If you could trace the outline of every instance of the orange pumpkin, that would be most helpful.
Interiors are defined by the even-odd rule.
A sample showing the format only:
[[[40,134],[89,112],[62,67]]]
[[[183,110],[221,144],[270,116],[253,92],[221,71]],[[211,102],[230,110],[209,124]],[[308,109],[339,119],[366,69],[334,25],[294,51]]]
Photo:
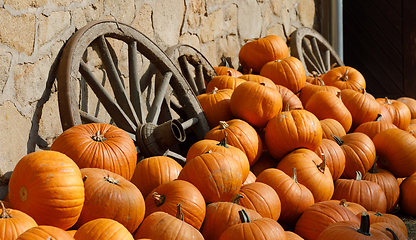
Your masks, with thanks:
[[[238,77],[242,75],[242,73],[237,70],[234,69],[229,67],[223,66],[216,66],[218,67],[213,67],[217,75],[230,75],[228,76]]]
[[[345,155],[342,149],[335,141],[328,139],[322,139],[321,145],[320,145],[318,149],[315,150],[315,153],[322,157],[321,158],[325,157],[326,163],[327,166],[330,171],[334,181],[340,178],[343,173],[345,169],[346,160]]]
[[[330,118],[326,118],[321,120],[320,121],[320,122],[322,129],[323,132],[322,137],[326,139],[334,140],[332,136],[333,135],[339,136],[340,137],[346,135],[346,132],[344,128],[339,121]]]
[[[282,98],[275,86],[267,86],[263,83],[259,83],[250,81],[246,81],[235,88],[230,100],[230,107],[232,115],[236,118],[243,119],[253,126],[259,128],[265,127],[268,121],[279,113],[282,109]]]
[[[376,134],[381,131],[387,129],[397,128],[397,126],[392,123],[392,122],[384,120],[383,122],[382,118],[383,120],[383,114],[379,114],[377,118],[373,121],[366,122],[359,125],[354,131],[355,132],[360,132],[368,135],[372,140]]]
[[[69,240],[73,240],[74,238],[68,233],[64,230],[60,228],[54,226],[44,225],[39,225],[41,226],[36,226],[29,229],[24,232],[17,237],[16,240],[45,240],[50,239]]]
[[[74,126],[68,129],[58,136],[58,137],[53,143],[50,149],[56,151],[63,153],[70,157],[80,168],[88,168],[95,167],[108,170],[118,174],[129,180],[130,180],[134,172],[137,161],[137,153],[135,144],[128,134],[120,128],[106,123],[92,123],[88,124]]]
[[[275,84],[284,86],[291,90],[293,93],[298,94],[305,85],[306,81],[306,76],[304,68],[302,62],[297,58],[292,56],[287,58],[277,60],[266,63],[262,68],[259,75],[270,78]]]
[[[48,150],[31,153],[23,157],[16,165],[9,182],[9,193],[10,203],[12,208],[26,213],[34,219],[38,225],[48,225],[60,228],[66,230],[75,224],[79,217],[84,203],[84,185],[80,170],[76,163],[64,154],[59,152]]]
[[[299,98],[304,106],[305,106],[311,96],[315,93],[319,91],[328,91],[333,93],[336,94],[341,91],[340,89],[334,86],[328,86],[323,83],[323,81],[322,80],[320,84],[316,84],[306,83],[304,87],[301,90],[300,95],[299,93]]]
[[[391,115],[393,124],[397,126],[399,128],[405,130],[408,126],[410,124],[411,118],[411,113],[409,107],[404,103],[403,102],[385,97],[386,98],[377,98],[376,101],[380,104],[387,108],[387,109],[390,114]]]
[[[99,218],[90,221],[82,225],[75,233],[74,238],[78,240],[89,240],[96,239],[105,240],[118,239],[129,240],[133,240],[133,236],[124,225],[115,220],[108,218]]]
[[[251,41],[242,46],[239,53],[239,60],[241,65],[245,71],[249,71],[250,69],[255,73],[259,73],[264,64],[268,62],[273,61],[279,59],[287,58],[289,55],[289,49],[285,41],[280,37],[276,35],[269,35],[264,37]]]
[[[335,67],[330,70],[323,75],[322,79],[326,85],[338,87],[340,90],[347,89],[352,89],[358,91],[362,88],[365,89],[366,87],[366,82],[364,76],[356,69],[349,66],[338,66],[340,67]]]
[[[137,229],[144,218],[145,212],[144,199],[139,189],[132,183],[119,175],[104,169],[92,168],[84,168],[80,170],[84,178],[85,192],[85,202],[80,217],[75,225],[76,229],[92,220],[100,218],[110,218],[117,221],[123,225],[132,233]]]
[[[401,97],[395,100],[402,102],[408,106],[411,113],[411,118],[414,119],[416,118],[416,99],[409,97]]]
[[[220,89],[234,89],[240,84],[244,82],[245,82],[245,80],[241,78],[233,76],[227,75],[218,75],[220,76],[216,76],[207,84],[206,91],[208,93],[212,92],[215,88]]]
[[[233,93],[232,89],[220,89],[215,88],[210,92],[204,93],[197,96],[197,98],[203,110],[208,122],[210,129],[218,125],[219,121],[227,121],[233,119],[233,115],[230,108],[230,100]]]
[[[283,107],[282,111],[293,110],[298,109],[302,109],[304,108],[302,103],[298,96],[296,95],[289,89],[288,88],[281,85],[276,85],[276,87],[280,93],[282,97],[282,103]],[[285,106],[288,106],[288,108],[285,108]]]
[[[0,216],[0,239],[15,239],[21,234],[27,230],[33,227],[38,226],[34,219],[25,213],[18,210],[11,209],[4,206],[3,201],[0,201],[2,212]]]

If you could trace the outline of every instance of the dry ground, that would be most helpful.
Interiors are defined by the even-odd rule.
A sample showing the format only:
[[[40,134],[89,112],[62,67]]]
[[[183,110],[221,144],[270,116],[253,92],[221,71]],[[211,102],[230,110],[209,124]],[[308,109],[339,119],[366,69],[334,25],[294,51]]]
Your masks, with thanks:
[[[416,218],[414,218],[406,214],[399,210],[397,210],[397,211],[393,213],[402,219],[407,227],[408,231],[408,239],[411,240],[416,240]]]

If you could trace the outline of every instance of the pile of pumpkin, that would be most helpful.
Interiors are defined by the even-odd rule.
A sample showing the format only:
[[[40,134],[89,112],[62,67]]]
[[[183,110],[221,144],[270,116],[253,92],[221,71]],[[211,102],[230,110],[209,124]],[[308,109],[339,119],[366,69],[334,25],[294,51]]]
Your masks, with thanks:
[[[204,239],[208,240],[255,239],[320,239],[407,239],[408,233],[404,222],[393,213],[399,209],[412,216],[416,216],[416,195],[412,192],[416,187],[416,100],[411,98],[379,99],[366,92],[365,78],[356,69],[346,66],[334,67],[323,75],[306,76],[302,63],[290,55],[287,45],[279,36],[269,36],[244,44],[239,54],[242,72],[226,67],[216,67],[217,75],[206,85],[207,93],[197,96],[211,127],[204,140],[197,141],[188,149],[186,165],[182,166],[168,156],[156,156],[137,161],[136,149],[132,140],[126,132],[109,124],[86,124],[73,127],[63,132],[54,142],[49,150],[31,153],[22,158],[15,167],[9,183],[9,193],[1,203],[3,208],[0,229],[0,239]]]

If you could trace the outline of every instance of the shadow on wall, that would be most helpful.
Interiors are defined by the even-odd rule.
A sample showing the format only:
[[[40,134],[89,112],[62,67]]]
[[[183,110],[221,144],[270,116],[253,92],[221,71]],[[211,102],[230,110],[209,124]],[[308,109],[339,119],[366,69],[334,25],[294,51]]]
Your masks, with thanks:
[[[32,125],[30,130],[29,137],[27,144],[27,154],[31,153],[35,151],[37,145],[41,149],[48,150],[49,148],[47,141],[42,138],[39,134],[39,127],[40,121],[42,114],[44,105],[49,99],[52,93],[57,91],[56,79],[59,63],[60,58],[64,47],[62,47],[59,53],[51,66],[46,84],[45,89],[40,99],[37,104],[32,120]]]

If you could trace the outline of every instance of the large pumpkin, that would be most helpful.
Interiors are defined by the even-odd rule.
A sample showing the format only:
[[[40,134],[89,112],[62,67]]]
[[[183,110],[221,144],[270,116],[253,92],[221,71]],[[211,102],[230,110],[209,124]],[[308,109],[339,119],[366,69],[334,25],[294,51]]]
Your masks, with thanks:
[[[135,185],[136,185],[141,192],[144,198],[148,197],[147,196],[153,189],[162,184],[173,180],[177,178],[179,174],[182,169],[182,166],[172,158],[165,156],[155,156],[142,159],[137,165],[131,181]]]
[[[210,129],[218,125],[220,121],[227,121],[233,119],[233,115],[230,109],[230,100],[233,93],[233,89],[222,89],[214,88],[212,91],[198,95],[197,98],[203,110],[208,122]]]
[[[340,90],[347,89],[352,89],[358,91],[362,88],[365,89],[366,87],[366,82],[364,76],[356,69],[349,66],[341,66],[333,68],[322,76],[322,79],[326,85],[338,87]]]
[[[318,85],[307,83],[305,85],[301,90],[299,97],[303,105],[305,106],[311,96],[315,93],[319,91],[328,91],[333,93],[336,94],[341,91],[340,89],[334,86],[328,86],[324,84],[322,80],[320,81],[322,82]]]
[[[34,219],[38,225],[51,225],[66,230],[75,224],[80,215],[84,202],[84,185],[79,167],[68,157],[64,154],[56,151],[45,150],[31,153],[23,157],[17,164],[10,178],[9,185],[9,197],[12,208],[26,213]]]
[[[154,189],[145,199],[145,210],[146,208],[145,218],[156,211],[162,211],[172,215],[172,216],[176,216],[177,210],[177,203],[181,204],[181,209],[184,213],[184,221],[199,230],[201,227],[205,217],[206,209],[205,201],[199,190],[192,184],[186,181],[180,180],[174,180],[162,184]]]
[[[409,97],[401,97],[395,100],[402,102],[408,106],[411,113],[411,118],[414,119],[416,118],[416,99]]]
[[[401,210],[407,214],[413,217],[416,217],[416,205],[414,204],[416,200],[416,195],[414,191],[415,191],[416,187],[416,173],[406,178],[400,185],[400,190],[399,205]]]
[[[378,164],[379,166],[388,170],[392,173],[398,178],[405,177],[409,176],[416,172],[416,138],[410,133],[403,130],[396,128],[398,129],[388,129],[381,131],[374,136],[373,141],[376,148],[377,153],[378,157]]]
[[[387,120],[381,120],[385,117],[381,114],[380,113],[374,121],[371,121],[360,124],[357,128],[355,128],[354,132],[360,132],[364,133],[370,137],[372,139],[373,139],[375,135],[379,132],[383,130],[394,128],[397,128],[397,126],[393,124],[393,123]]]
[[[262,68],[259,75],[270,78],[275,84],[284,86],[291,90],[293,93],[298,94],[305,85],[306,81],[306,76],[303,64],[298,58],[292,56],[287,58],[277,60],[266,63]]]
[[[41,226],[36,226],[29,229],[24,232],[17,237],[16,240],[47,240],[51,239],[68,240],[72,240],[74,239],[69,233],[62,229],[54,226],[44,225],[39,225]]]
[[[393,124],[397,126],[399,128],[404,130],[409,126],[411,119],[411,112],[408,106],[404,103],[403,102],[385,97],[386,98],[377,98],[376,101],[387,109],[390,114],[391,115]]]
[[[322,137],[322,129],[318,118],[314,116],[310,111],[300,109],[302,110],[283,111],[278,114],[267,123],[265,130],[265,142],[269,153],[276,159],[280,159],[292,151],[299,148],[306,148],[315,151],[321,143]]]
[[[289,89],[288,88],[281,85],[276,85],[276,87],[280,93],[282,97],[282,101],[283,107],[282,111],[285,111],[298,109],[302,109],[304,108],[302,103],[298,96],[295,94]]]
[[[260,128],[265,127],[268,121],[279,113],[282,109],[282,98],[279,92],[274,85],[272,86],[268,86],[263,83],[259,83],[251,81],[246,81],[235,88],[230,99],[230,107],[232,115],[237,118],[243,119],[255,127]]]
[[[139,189],[132,183],[119,175],[104,169],[92,168],[84,168],[80,170],[84,178],[85,192],[85,202],[80,216],[75,226],[78,228],[88,222],[95,219],[102,218],[110,218],[115,220],[124,225],[131,233],[135,231],[143,220],[145,213],[145,208],[144,199]]]
[[[76,232],[74,236],[75,240],[90,240],[94,239],[107,240],[118,239],[129,240],[133,240],[133,236],[128,230],[125,226],[115,220],[108,218],[100,218],[89,221],[81,226]]]
[[[125,131],[112,125],[104,123],[92,123],[88,124],[73,126],[62,133],[53,143],[50,149],[63,153],[70,157],[80,168],[88,168],[95,167],[108,170],[118,174],[129,180],[130,180],[134,172],[137,161],[137,153],[135,145],[133,141]]]
[[[240,163],[230,155],[220,152],[207,152],[196,157],[189,161],[183,168],[178,177],[178,179],[188,181],[195,185],[202,194],[206,202],[209,203],[219,201],[229,201],[240,189],[243,182],[243,175]]]
[[[322,157],[322,158],[325,157],[327,167],[328,167],[330,171],[334,181],[340,178],[343,173],[345,169],[346,160],[345,155],[342,149],[335,141],[328,139],[322,139],[321,145],[320,145],[318,149],[315,150],[315,154],[316,153]]]
[[[332,176],[326,164],[314,151],[303,148],[295,150],[288,154],[278,163],[277,168],[289,175],[291,175],[293,171],[293,168],[296,168],[297,174],[297,179],[300,183],[304,185],[311,191],[314,196],[315,202],[330,200],[334,191],[334,186]]]
[[[289,55],[289,49],[285,41],[280,37],[276,35],[269,35],[264,37],[251,41],[242,46],[239,53],[239,59],[240,63],[245,71],[250,71],[250,69],[255,73],[259,73],[264,64],[268,62],[273,61],[279,59],[287,58]]]
[[[254,127],[247,122],[243,120],[239,119],[233,119],[228,121],[221,121],[219,125],[211,130],[206,134],[205,139],[210,139],[220,141],[227,135],[227,143],[232,146],[236,147],[243,151],[246,154],[251,166],[260,158],[263,150],[263,143],[261,138]]]
[[[296,168],[294,168],[293,173],[289,175],[282,171],[278,169],[274,168],[270,168],[261,172],[257,177],[256,182],[261,182],[266,184],[270,186],[275,190],[279,197],[282,206],[279,221],[282,225],[293,227],[303,212],[309,207],[314,204],[314,198],[312,192],[302,184],[298,182],[297,177]]]

